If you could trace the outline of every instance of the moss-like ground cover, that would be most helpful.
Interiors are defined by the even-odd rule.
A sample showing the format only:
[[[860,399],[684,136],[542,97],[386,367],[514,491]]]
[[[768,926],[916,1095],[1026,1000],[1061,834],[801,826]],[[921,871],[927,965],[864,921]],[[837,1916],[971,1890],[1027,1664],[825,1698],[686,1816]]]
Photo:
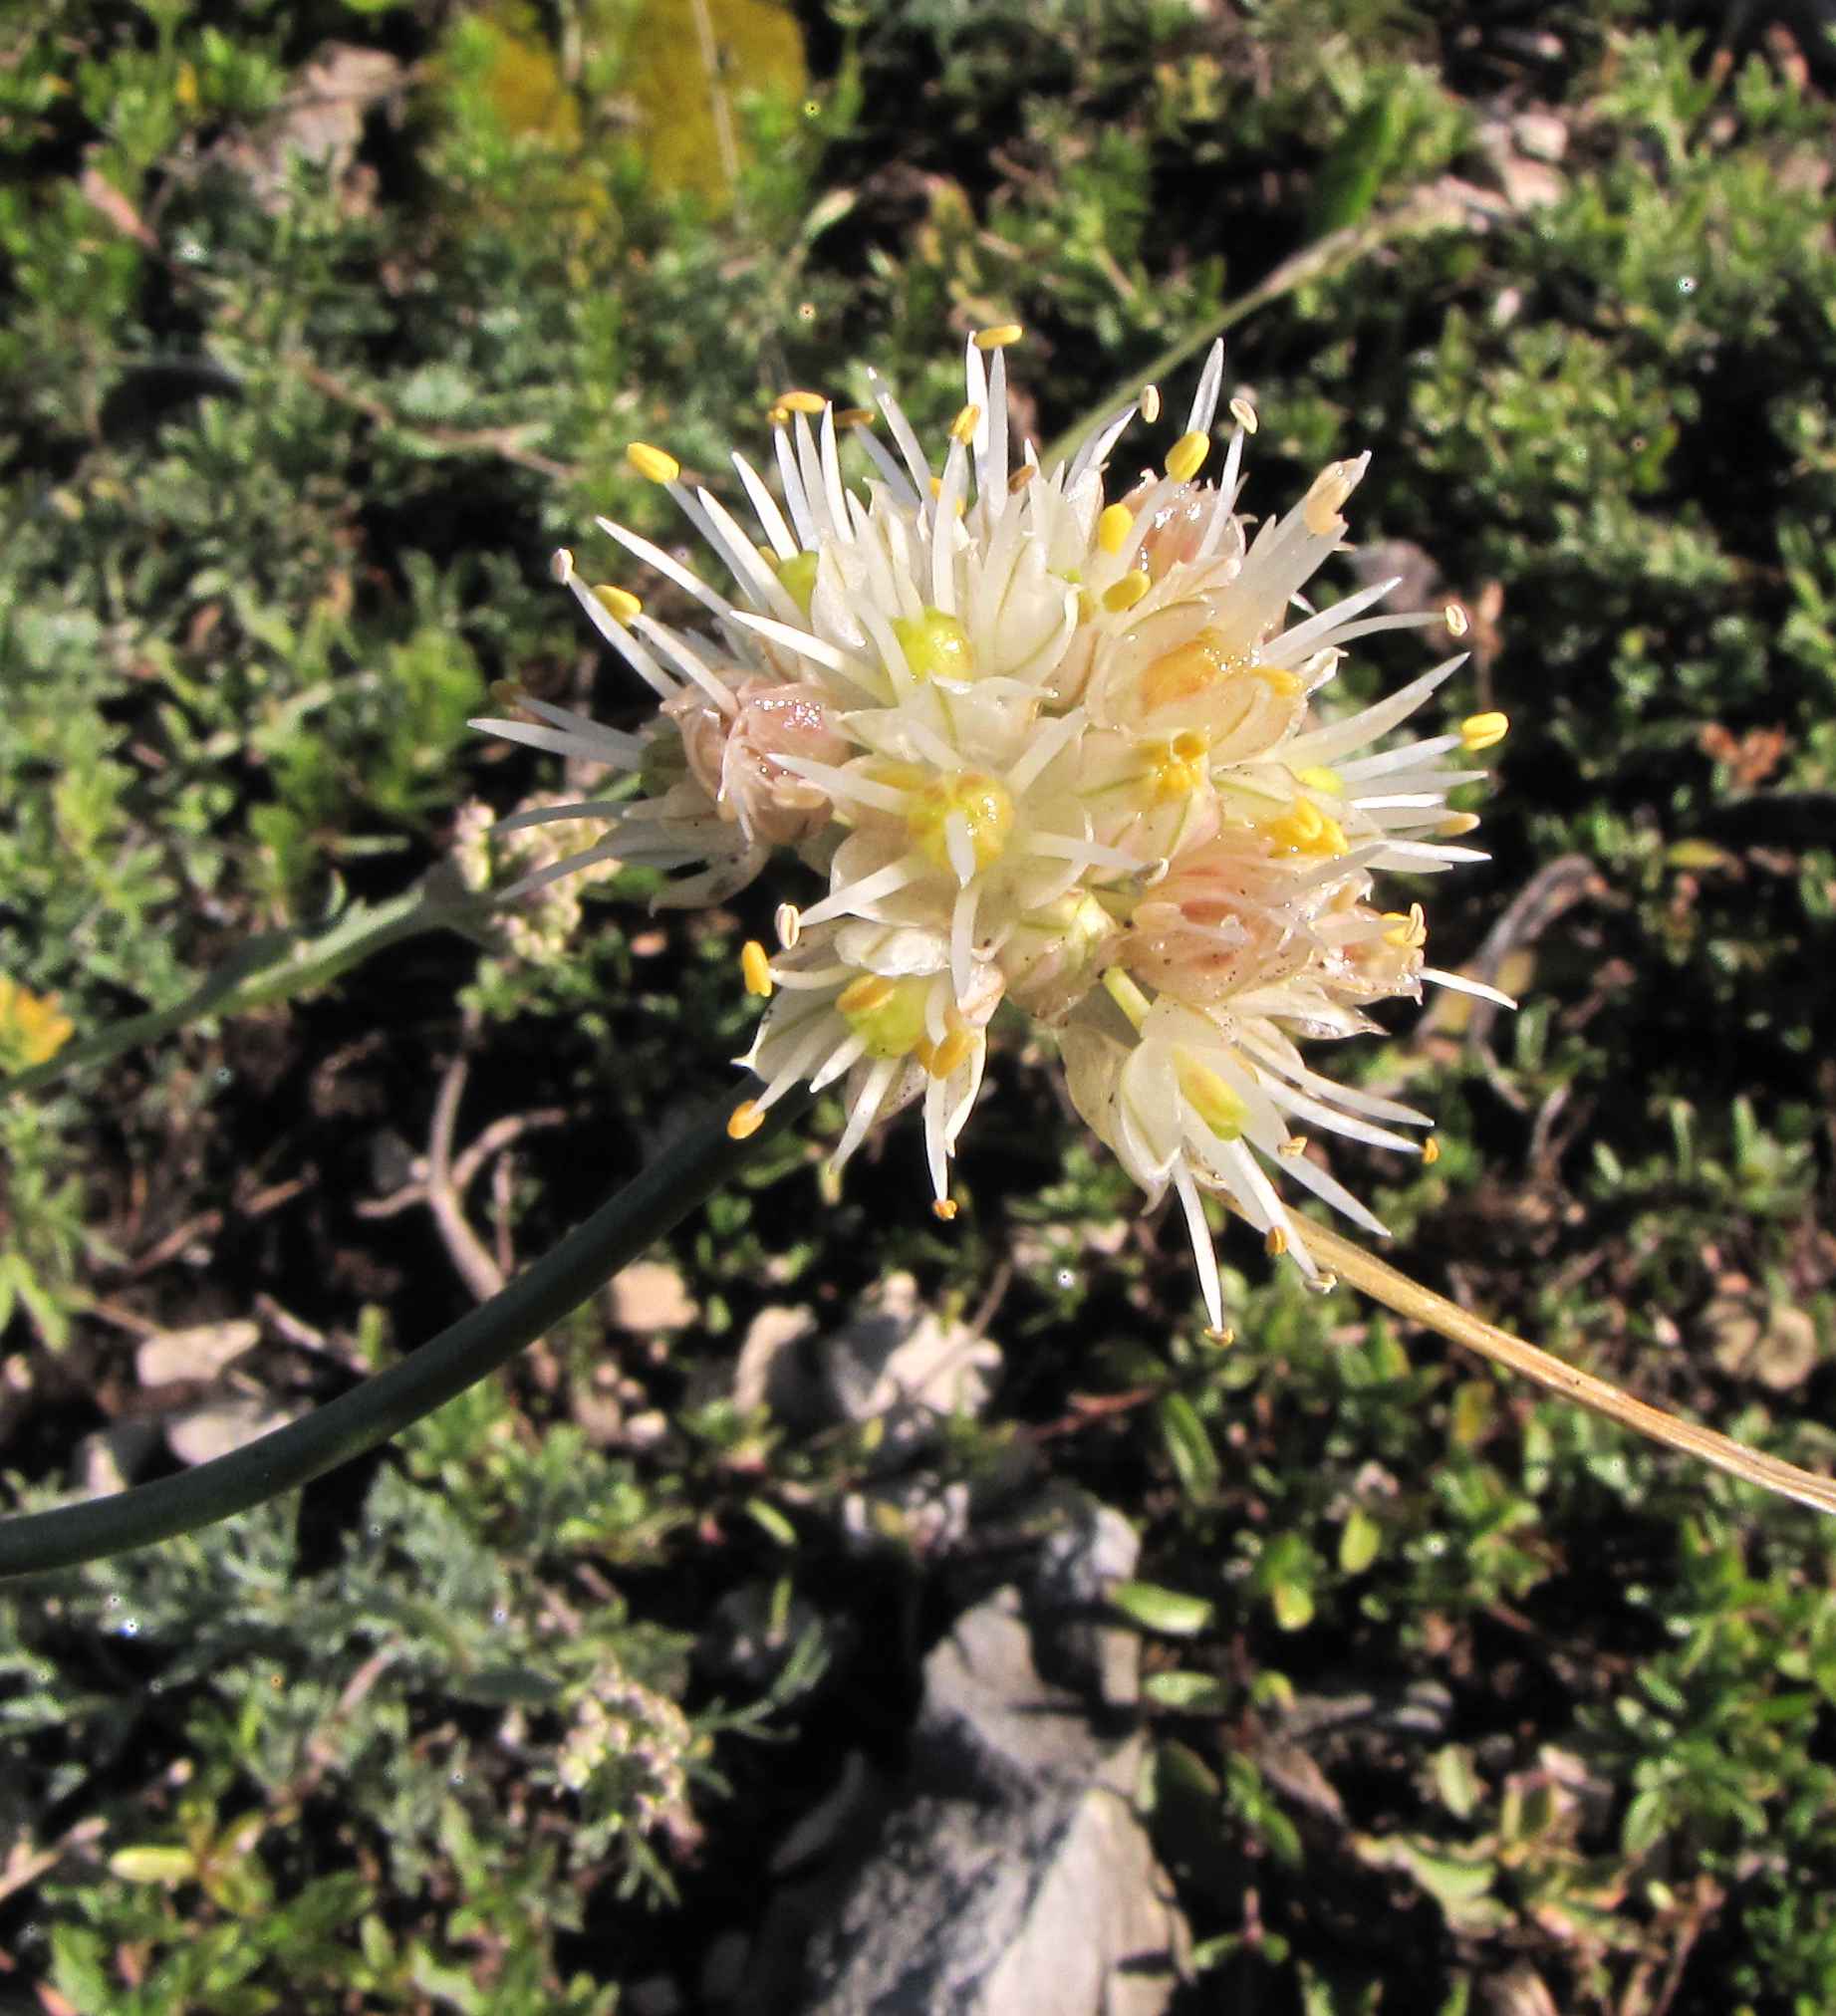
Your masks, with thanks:
[[[567,958],[533,962],[449,930],[341,971],[336,947],[441,875],[465,803],[506,808],[553,774],[463,726],[499,676],[629,723],[644,697],[593,651],[546,562],[602,509],[664,540],[677,531],[621,455],[643,437],[713,473],[790,383],[861,397],[872,361],[932,438],[954,411],[963,333],[1016,319],[1043,440],[1334,230],[1335,254],[1233,324],[1230,369],[1260,407],[1248,509],[1284,506],[1329,455],[1376,450],[1354,526],[1473,614],[1465,702],[1513,717],[1485,827],[1492,863],[1435,885],[1436,957],[1502,974],[1523,1012],[1402,1020],[1356,1067],[1440,1115],[1442,1158],[1405,1182],[1378,1156],[1336,1159],[1393,1223],[1406,1269],[1635,1389],[1820,1469],[1836,1465],[1829,976],[1836,957],[1836,251],[1829,146],[1836,65],[1808,10],[1494,9],[1341,0],[874,0],[832,8],[708,3],[714,84],[689,5],[44,3],[0,32],[0,1064],[182,1000],[256,934],[296,931],[320,951],[102,1067],[0,1102],[0,1456],[11,1501],[36,1504],[206,1393],[145,1356],[160,1333],[250,1323],[219,1399],[298,1410],[434,1331],[614,1188],[728,1073],[752,1017],[735,960],[778,896],[652,921],[636,875],[595,888]],[[1645,2016],[1836,2007],[1836,1537],[1814,1521],[1506,1386],[1341,1295],[1322,1301],[1226,1234],[1232,1347],[1207,1345],[1179,1225],[1132,1220],[1133,1192],[1009,1046],[966,1149],[957,1223],[931,1220],[906,1131],[827,1187],[821,1114],[669,1243],[685,1311],[619,1328],[601,1304],[378,1459],[224,1529],[0,1598],[0,1990],[78,2011],[611,2010],[634,1981],[692,1970],[712,1926],[743,1925],[763,1858],[854,1748],[896,1765],[923,1646],[986,1569],[886,1516],[863,1555],[843,1511],[884,1462],[868,1434],[795,1435],[730,1398],[737,1344],[770,1304],[837,1321],[899,1267],[937,1309],[982,1314],[1005,1359],[994,1402],[923,1458],[927,1488],[973,1484],[983,1555],[1051,1483],[1095,1491],[1140,1526],[1145,1580],[1183,1597],[1149,1652],[1153,1823],[1200,1942],[1189,2009],[1476,2011],[1538,1977],[1559,2009]],[[438,1228],[417,1156],[460,1171],[475,1251]],[[1373,649],[1367,690],[1418,661]]]

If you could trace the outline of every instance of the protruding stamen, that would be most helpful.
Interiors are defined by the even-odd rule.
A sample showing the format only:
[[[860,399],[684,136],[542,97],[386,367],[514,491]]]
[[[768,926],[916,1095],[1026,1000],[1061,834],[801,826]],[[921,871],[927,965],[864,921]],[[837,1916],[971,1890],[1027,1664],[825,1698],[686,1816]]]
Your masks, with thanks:
[[[1162,397],[1158,386],[1152,383],[1143,387],[1138,403],[1138,408],[1144,421],[1152,425],[1159,419],[1162,408]]]
[[[1421,1157],[1425,1166],[1433,1166],[1441,1157],[1441,1146],[1437,1137],[1431,1134],[1423,1142],[1421,1148]]]
[[[1167,475],[1176,482],[1183,483],[1191,480],[1202,466],[1209,450],[1209,438],[1207,434],[1194,431],[1181,436],[1169,453],[1166,464]]]
[[[973,340],[975,348],[983,352],[990,352],[1008,347],[1020,341],[1024,334],[1023,326],[1017,323],[1006,323],[988,327],[975,333]]]
[[[778,906],[774,916],[774,925],[781,947],[787,951],[794,948],[801,934],[801,914],[796,904],[786,901]]]
[[[945,1197],[934,1199],[931,1207],[934,1217],[946,1223],[954,1220],[958,1214],[958,1204],[952,1199]]]
[[[792,413],[801,413],[813,416],[821,416],[828,403],[822,394],[806,389],[790,389],[779,394],[774,404],[774,410],[779,409]]]
[[[673,456],[651,444],[639,441],[627,446],[626,456],[629,463],[641,476],[660,486],[676,481],[680,474],[680,464]]]
[[[952,439],[966,446],[972,443],[973,437],[981,418],[981,406],[971,402],[963,406],[954,418],[948,431]]]
[[[1477,829],[1481,823],[1478,815],[1469,812],[1458,811],[1448,813],[1438,825],[1435,830],[1441,838],[1459,838]]]
[[[623,625],[629,625],[633,619],[642,612],[643,605],[640,597],[612,584],[597,584],[592,591],[598,601],[616,621]]]
[[[574,557],[570,549],[560,548],[552,556],[551,569],[553,577],[559,585],[567,586],[572,579],[574,570]]]
[[[1288,1237],[1284,1229],[1279,1226],[1273,1226],[1268,1230],[1264,1241],[1265,1251],[1271,1259],[1279,1258],[1286,1253],[1288,1246]]]
[[[765,1115],[763,1109],[756,1100],[745,1100],[735,1107],[729,1118],[726,1129],[729,1137],[735,1140],[745,1139],[758,1132],[764,1121]]]
[[[1151,576],[1143,569],[1136,569],[1123,576],[1104,591],[1101,599],[1104,609],[1113,615],[1123,613],[1139,604],[1148,593],[1152,585]]]
[[[1232,417],[1245,432],[1253,435],[1257,430],[1259,422],[1256,407],[1245,397],[1239,394],[1229,401],[1228,409]]]
[[[1384,913],[1382,920],[1389,927],[1384,934],[1385,942],[1402,949],[1420,949],[1426,942],[1426,915],[1420,902],[1412,904],[1408,915],[1397,912]]]
[[[1460,722],[1459,733],[1462,747],[1470,754],[1493,747],[1504,739],[1509,727],[1508,717],[1502,712],[1493,710],[1475,714]]]
[[[851,407],[838,411],[835,415],[835,423],[837,427],[872,427],[879,416],[873,408]]]
[[[1009,494],[1017,495],[1038,475],[1037,463],[1023,462],[1012,471],[1007,480],[1007,487]]]
[[[1465,635],[1469,628],[1469,620],[1462,606],[1455,601],[1444,606],[1443,617],[1446,628],[1450,634],[1456,637]]]
[[[757,998],[769,998],[774,990],[774,985],[767,954],[762,944],[755,940],[748,940],[741,949],[741,967],[746,993]]]

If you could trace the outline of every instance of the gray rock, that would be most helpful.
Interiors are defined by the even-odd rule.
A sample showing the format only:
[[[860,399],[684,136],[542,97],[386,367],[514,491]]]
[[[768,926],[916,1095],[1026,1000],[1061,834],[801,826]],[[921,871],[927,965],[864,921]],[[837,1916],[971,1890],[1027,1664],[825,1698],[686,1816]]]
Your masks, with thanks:
[[[878,1843],[811,1943],[804,1996],[793,2004],[767,1999],[777,1990],[762,1982],[750,2009],[794,2006],[817,2016],[1159,2016],[1174,1994],[1186,1933],[1132,1805],[1146,1740],[1137,1733],[1116,1742],[1097,1732],[1080,1695],[1041,1679],[1018,1591],[1003,1589],[964,1615],[924,1664],[925,1690],[909,1781]]]

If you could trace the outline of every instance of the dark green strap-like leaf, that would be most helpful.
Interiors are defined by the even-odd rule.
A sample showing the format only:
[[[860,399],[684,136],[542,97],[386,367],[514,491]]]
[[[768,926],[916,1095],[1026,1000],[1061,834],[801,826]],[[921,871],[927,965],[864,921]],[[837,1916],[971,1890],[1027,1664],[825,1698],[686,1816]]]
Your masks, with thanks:
[[[697,1124],[617,1194],[499,1294],[397,1364],[301,1419],[182,1474],[73,1505],[0,1520],[0,1581],[125,1553],[221,1520],[301,1485],[379,1445],[492,1373],[571,1311],[734,1175],[761,1146],[809,1109],[808,1095],[788,1097],[769,1113],[765,1128],[744,1141],[728,1138],[725,1108]]]

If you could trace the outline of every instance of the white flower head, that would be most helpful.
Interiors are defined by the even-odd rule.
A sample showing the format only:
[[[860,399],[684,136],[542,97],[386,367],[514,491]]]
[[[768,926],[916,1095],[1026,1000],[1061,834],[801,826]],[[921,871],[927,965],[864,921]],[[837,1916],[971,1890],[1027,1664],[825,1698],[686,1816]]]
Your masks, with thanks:
[[[965,401],[933,459],[884,382],[869,373],[874,408],[846,409],[805,390],[782,394],[772,411],[776,489],[738,453],[732,461],[758,537],[662,449],[634,443],[633,468],[667,490],[728,577],[716,588],[654,543],[606,519],[602,530],[705,613],[698,630],[659,622],[627,589],[586,584],[567,553],[556,567],[605,640],[661,703],[646,729],[630,735],[519,694],[524,715],[475,725],[637,781],[504,822],[591,821],[597,839],[524,879],[519,891],[614,858],[670,872],[661,903],[710,903],[745,885],[783,848],[821,881],[805,905],[780,910],[780,953],[747,943],[743,981],[769,1003],[745,1064],[762,1088],[734,1111],[730,1132],[743,1137],[792,1087],[841,1085],[848,1115],[838,1165],[892,1113],[919,1101],[936,1210],[953,1216],[947,1167],[981,1085],[988,1021],[1002,999],[1057,1033],[1073,1102],[1153,1198],[1172,1188],[1182,1201],[1212,1325],[1223,1317],[1202,1192],[1217,1192],[1313,1278],[1305,1234],[1278,1187],[1296,1182],[1374,1231],[1382,1225],[1310,1155],[1302,1126],[1420,1154],[1425,1116],[1317,1074],[1296,1045],[1370,1029],[1368,1006],[1436,981],[1490,993],[1424,964],[1421,906],[1379,908],[1373,878],[1485,858],[1456,842],[1477,820],[1446,808],[1447,791],[1484,773],[1448,763],[1500,740],[1504,716],[1478,713],[1449,733],[1379,747],[1464,660],[1450,656],[1375,706],[1335,718],[1318,704],[1352,645],[1372,633],[1442,619],[1374,613],[1396,583],[1377,583],[1315,613],[1301,591],[1346,537],[1344,511],[1370,457],[1331,463],[1294,508],[1251,525],[1237,510],[1251,409],[1239,399],[1216,483],[1201,480],[1223,382],[1222,345],[1212,347],[1185,424],[1162,466],[1110,499],[1107,458],[1145,404],[1112,413],[1068,460],[1048,470],[1010,427],[1004,327],[980,332],[964,349]]]

